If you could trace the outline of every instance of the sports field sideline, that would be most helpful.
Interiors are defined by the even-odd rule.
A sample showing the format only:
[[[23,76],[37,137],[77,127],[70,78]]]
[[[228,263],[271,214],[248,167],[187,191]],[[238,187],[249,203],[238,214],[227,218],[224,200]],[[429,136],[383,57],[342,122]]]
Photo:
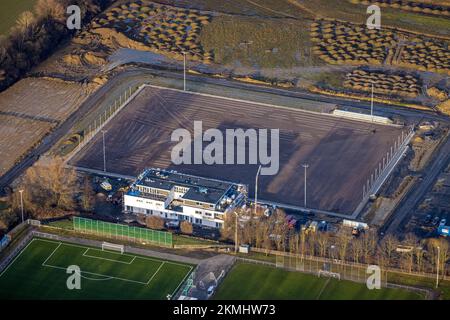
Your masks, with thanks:
[[[278,269],[273,267],[244,263],[237,263],[226,277],[214,296],[214,299],[260,300],[280,300],[287,299],[310,300],[415,300],[424,298],[421,294],[411,291],[400,289],[386,288],[382,288],[378,290],[368,290],[365,284],[355,282],[324,277],[293,271],[289,272],[283,269]]]
[[[167,299],[167,295],[174,295],[185,279],[193,269],[192,265],[153,258],[112,251],[103,251],[102,249],[50,240],[34,238],[7,268],[0,275],[0,299]],[[71,265],[79,266],[81,273],[81,289],[68,290],[66,283],[67,279],[71,274],[66,273],[67,267]]]

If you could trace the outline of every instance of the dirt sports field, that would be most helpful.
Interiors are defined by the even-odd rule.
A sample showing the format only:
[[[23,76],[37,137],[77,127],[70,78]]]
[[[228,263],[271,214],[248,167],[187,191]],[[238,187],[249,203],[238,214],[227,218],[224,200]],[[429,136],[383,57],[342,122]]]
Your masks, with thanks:
[[[349,214],[356,208],[362,197],[362,186],[396,139],[401,133],[401,128],[390,126],[374,125],[363,122],[351,121],[325,115],[278,107],[153,87],[147,87],[111,121],[103,128],[108,131],[105,136],[107,167],[107,171],[127,175],[137,175],[146,167],[167,168],[190,174],[244,183],[250,185],[250,197],[254,196],[254,180],[258,165],[175,165],[171,163],[171,151],[175,143],[170,141],[171,133],[178,128],[185,128],[192,132],[195,119],[203,121],[203,130],[210,128],[218,128],[223,131],[227,128],[255,128],[280,129],[280,169],[276,176],[260,176],[258,194],[260,199],[303,207],[304,179],[302,164],[308,162],[308,207],[317,209]],[[70,163],[75,166],[103,170],[102,137],[99,133],[88,145],[72,158]]]

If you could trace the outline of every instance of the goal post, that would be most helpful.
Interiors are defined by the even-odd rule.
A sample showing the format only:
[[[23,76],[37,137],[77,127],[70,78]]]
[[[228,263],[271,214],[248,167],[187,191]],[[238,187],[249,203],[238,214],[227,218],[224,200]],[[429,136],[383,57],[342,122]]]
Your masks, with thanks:
[[[124,252],[124,245],[115,244],[107,242],[103,242],[102,245],[102,251],[113,251],[120,252],[122,255]]]
[[[336,272],[333,272],[325,270],[319,270],[318,273],[318,277],[325,277],[334,278],[340,280],[341,278],[340,273]]]

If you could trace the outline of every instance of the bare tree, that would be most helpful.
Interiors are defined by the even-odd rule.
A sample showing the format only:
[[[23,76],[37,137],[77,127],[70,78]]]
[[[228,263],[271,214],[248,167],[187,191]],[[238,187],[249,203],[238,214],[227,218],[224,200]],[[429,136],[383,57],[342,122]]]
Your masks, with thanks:
[[[21,13],[17,19],[16,23],[16,27],[18,28],[20,32],[26,32],[30,27],[30,26],[36,22],[36,19],[34,15],[31,11],[25,11]]]
[[[338,257],[343,263],[346,259],[347,261],[348,248],[351,238],[352,238],[348,231],[345,227],[341,227],[338,231],[337,234],[336,241],[338,256]]]
[[[190,235],[193,233],[193,225],[189,221],[183,220],[180,224],[180,229],[182,233]]]
[[[25,209],[37,217],[41,214],[46,214],[57,211],[72,211],[75,207],[75,202],[74,195],[78,190],[77,178],[74,169],[70,168],[66,168],[63,159],[56,158],[46,163],[36,164],[28,168],[20,185],[16,190],[13,205],[17,209],[20,205],[20,199],[18,190],[23,189],[23,198]]]
[[[351,250],[352,254],[353,262],[358,263],[359,263],[362,255],[363,250],[362,246],[362,242],[361,238],[358,237],[354,239],[353,240],[351,243]]]
[[[322,257],[326,257],[329,241],[329,235],[328,233],[320,232],[317,235],[317,242],[319,254]]]
[[[281,251],[285,251],[286,247],[285,248],[286,243],[287,235],[289,229],[288,224],[286,220],[286,214],[281,210],[277,209],[277,211],[270,217],[274,220],[273,231],[274,239],[277,250]]]
[[[151,215],[146,218],[146,226],[149,228],[153,229],[160,230],[164,228],[164,219],[158,216],[155,216]]]
[[[92,183],[91,178],[87,175],[86,175],[83,180],[83,190],[81,198],[81,205],[83,209],[83,210],[88,211],[92,210],[94,202],[94,191],[92,187]]]
[[[54,0],[38,0],[35,6],[35,11],[40,18],[51,18],[57,21],[63,22],[66,19],[65,14],[65,9],[68,5],[67,1],[63,1],[66,3],[62,3],[62,1]]]
[[[382,254],[386,259],[387,266],[388,265],[392,265],[395,251],[398,245],[398,239],[394,236],[390,234],[387,234],[382,240],[379,247],[382,253]]]
[[[449,243],[447,239],[439,238],[429,239],[427,247],[429,249],[431,261],[435,269],[437,265],[437,258],[439,255],[439,266],[440,274],[446,274],[446,268],[447,262],[449,258]]]
[[[377,242],[377,235],[375,229],[371,229],[361,235],[362,254],[362,258],[365,263],[369,263],[371,261],[369,261],[373,256],[376,248]]]

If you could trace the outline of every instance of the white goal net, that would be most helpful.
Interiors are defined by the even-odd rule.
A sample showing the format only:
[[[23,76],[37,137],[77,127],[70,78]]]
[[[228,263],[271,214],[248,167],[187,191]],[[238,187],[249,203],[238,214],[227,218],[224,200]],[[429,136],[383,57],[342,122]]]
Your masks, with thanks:
[[[122,255],[124,252],[124,245],[115,244],[106,242],[103,242],[102,245],[102,251],[116,251],[121,253]]]
[[[326,270],[319,270],[318,273],[318,277],[326,277],[335,278],[339,280],[340,280],[340,273],[328,271]]]

